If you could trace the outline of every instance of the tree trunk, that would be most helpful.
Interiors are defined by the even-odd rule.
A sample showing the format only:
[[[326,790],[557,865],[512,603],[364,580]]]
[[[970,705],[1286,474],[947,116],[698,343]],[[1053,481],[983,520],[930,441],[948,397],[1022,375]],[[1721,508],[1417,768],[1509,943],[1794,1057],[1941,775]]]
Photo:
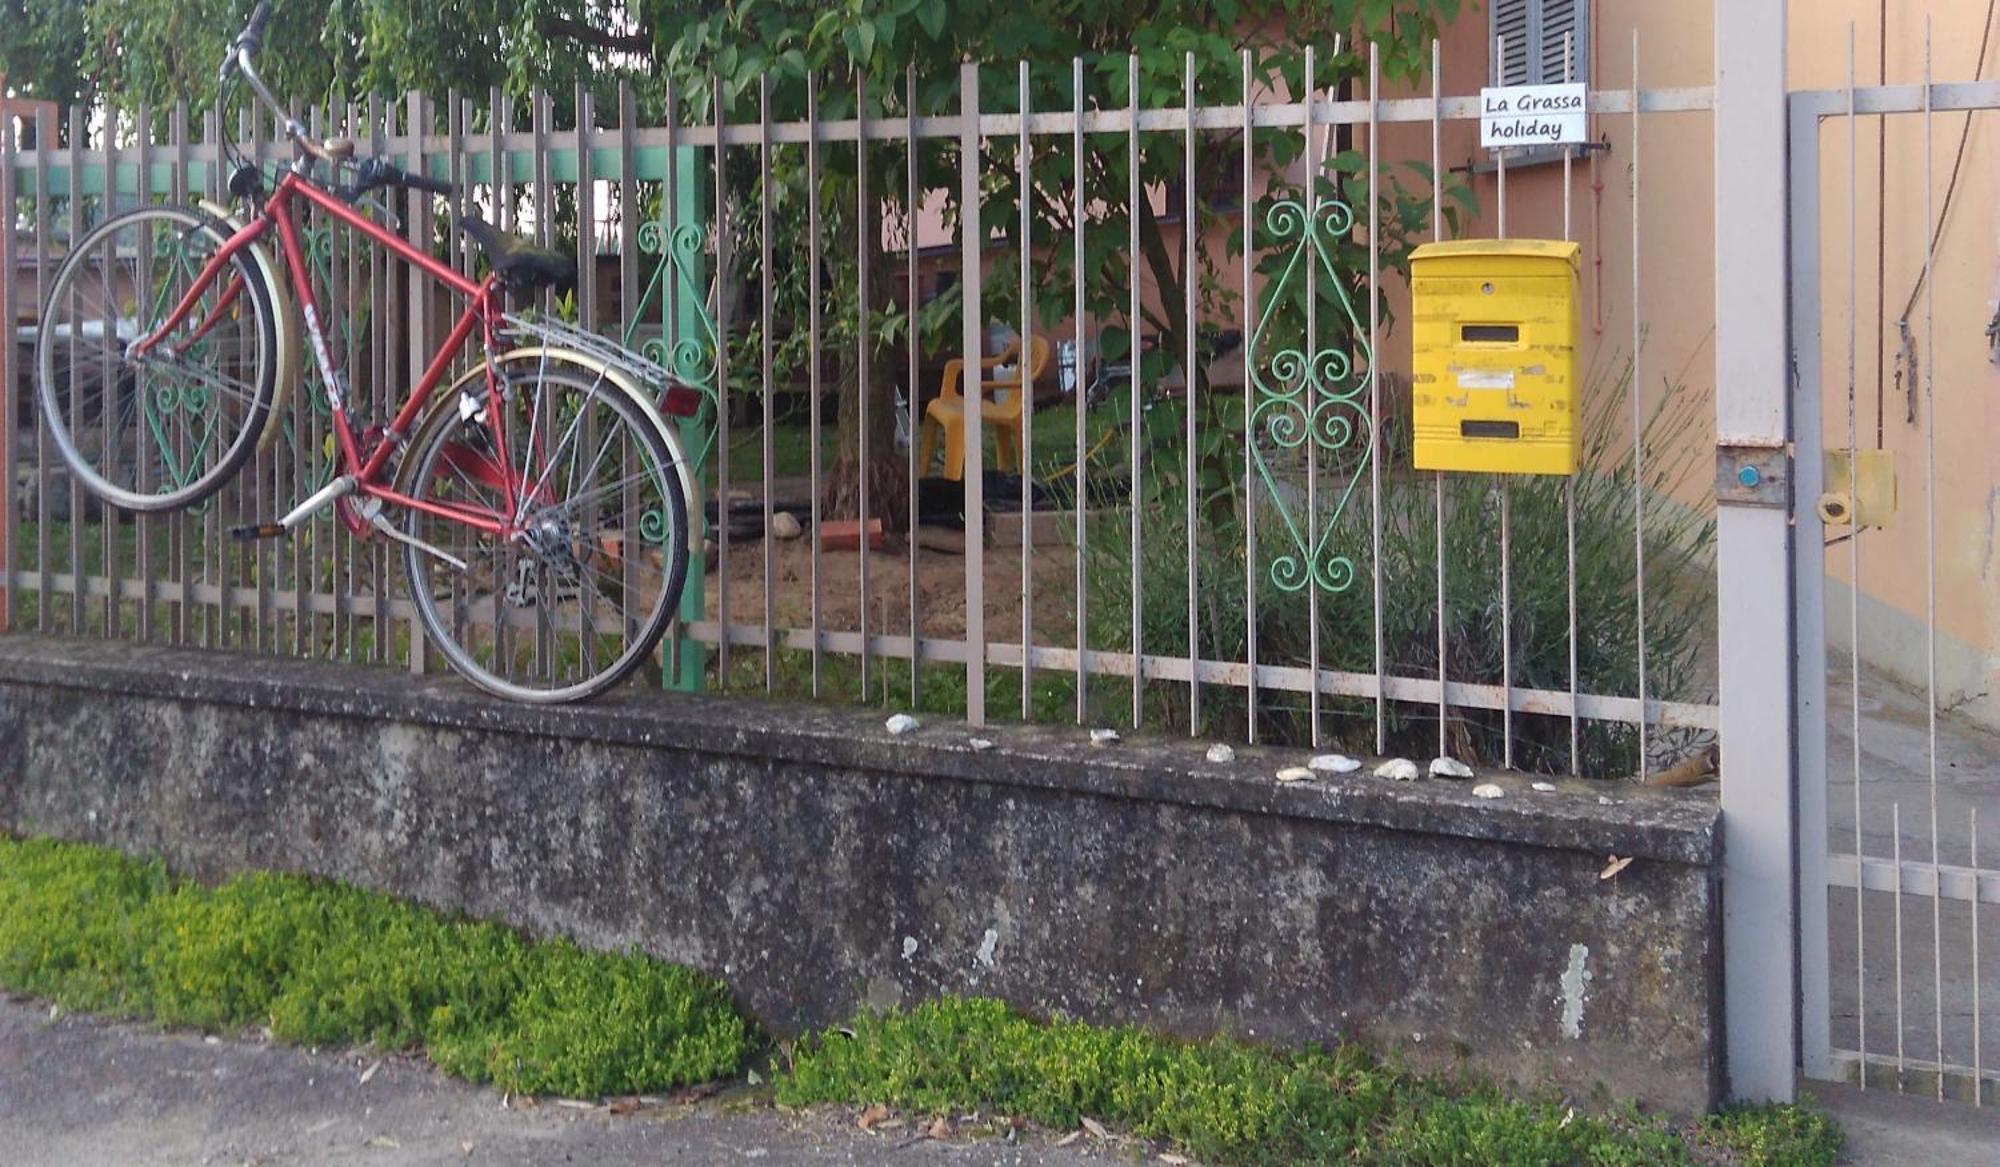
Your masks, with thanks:
[[[867,378],[863,384],[858,346],[840,355],[841,373],[837,386],[838,453],[823,483],[822,506],[827,518],[860,518],[865,481],[869,518],[881,520],[885,531],[906,531],[909,508],[906,456],[895,444],[895,388],[900,373],[907,368],[907,358],[899,356],[900,345],[886,344],[870,333]],[[885,309],[897,288],[882,241],[885,212],[880,200],[871,202],[860,236],[861,261],[868,276],[868,309],[873,312]],[[863,433],[867,455],[863,459]]]

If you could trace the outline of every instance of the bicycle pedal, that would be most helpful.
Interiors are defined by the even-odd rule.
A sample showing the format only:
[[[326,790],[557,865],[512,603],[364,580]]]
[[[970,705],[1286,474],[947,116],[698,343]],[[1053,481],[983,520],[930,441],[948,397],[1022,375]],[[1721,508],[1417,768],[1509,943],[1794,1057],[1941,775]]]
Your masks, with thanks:
[[[239,541],[252,541],[260,539],[284,537],[290,533],[281,523],[261,523],[233,526],[228,530],[231,537]]]

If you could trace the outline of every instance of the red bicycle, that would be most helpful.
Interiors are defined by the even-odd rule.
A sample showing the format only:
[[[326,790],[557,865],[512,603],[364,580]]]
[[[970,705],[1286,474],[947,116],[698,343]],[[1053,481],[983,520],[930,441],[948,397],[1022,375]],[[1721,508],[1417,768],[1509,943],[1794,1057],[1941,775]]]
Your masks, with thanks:
[[[104,220],[72,249],[53,278],[37,337],[37,391],[46,425],[77,481],[107,503],[141,513],[183,509],[213,494],[250,459],[299,367],[296,308],[330,408],[338,468],[332,479],[276,521],[232,529],[237,539],[284,537],[330,505],[358,536],[380,535],[404,545],[411,599],[426,631],[453,667],[482,688],[511,699],[546,703],[585,699],[615,685],[651,656],[672,619],[686,578],[693,481],[668,416],[691,416],[702,398],[647,359],[588,332],[506,311],[504,300],[575,282],[574,260],[499,231],[468,210],[461,222],[486,259],[487,275],[471,280],[365,216],[354,205],[373,191],[394,188],[454,196],[453,186],[376,159],[355,160],[351,143],[315,141],[276,101],[254,69],[271,9],[264,0],[229,49],[220,73],[225,85],[239,79],[280,119],[295,157],[271,191],[260,168],[232,153],[231,193],[248,211],[240,220],[219,207],[148,206]],[[302,199],[464,297],[465,309],[389,424],[357,433],[317,304],[295,214]],[[275,232],[289,281],[288,292],[264,241]],[[461,352],[477,333],[481,349],[472,360]]]

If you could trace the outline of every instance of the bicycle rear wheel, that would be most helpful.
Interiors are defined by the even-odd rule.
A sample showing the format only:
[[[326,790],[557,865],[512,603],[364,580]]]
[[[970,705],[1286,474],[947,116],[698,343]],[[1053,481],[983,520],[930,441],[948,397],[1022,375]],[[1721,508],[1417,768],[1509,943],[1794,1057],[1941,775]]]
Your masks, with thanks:
[[[513,533],[492,535],[460,520],[411,508],[406,529],[413,538],[467,564],[464,571],[416,545],[406,548],[411,594],[426,632],[454,668],[483,689],[512,700],[549,704],[586,699],[620,682],[650,656],[675,614],[687,570],[689,518],[677,452],[648,401],[587,367],[558,360],[528,360],[510,367],[499,419],[482,384],[446,398],[418,436],[404,481],[406,494],[425,502],[463,507],[502,517]],[[508,482],[522,498],[509,515]]]
[[[172,314],[229,235],[225,226],[204,215],[175,207],[147,207],[108,219],[86,235],[58,267],[36,331],[37,398],[57,449],[81,486],[113,506],[150,513],[192,506],[218,489],[249,457],[268,417],[276,380],[277,323],[269,289],[248,250],[239,251],[200,296],[181,325],[140,359],[129,356],[131,344],[154,333]]]

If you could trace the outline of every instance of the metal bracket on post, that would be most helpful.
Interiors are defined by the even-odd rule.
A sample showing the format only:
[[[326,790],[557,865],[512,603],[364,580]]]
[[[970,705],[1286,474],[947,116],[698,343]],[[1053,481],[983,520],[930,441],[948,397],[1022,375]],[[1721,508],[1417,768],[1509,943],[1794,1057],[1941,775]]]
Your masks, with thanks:
[[[1717,503],[1788,509],[1793,498],[1791,453],[1786,447],[1759,444],[1718,444],[1715,488]]]

